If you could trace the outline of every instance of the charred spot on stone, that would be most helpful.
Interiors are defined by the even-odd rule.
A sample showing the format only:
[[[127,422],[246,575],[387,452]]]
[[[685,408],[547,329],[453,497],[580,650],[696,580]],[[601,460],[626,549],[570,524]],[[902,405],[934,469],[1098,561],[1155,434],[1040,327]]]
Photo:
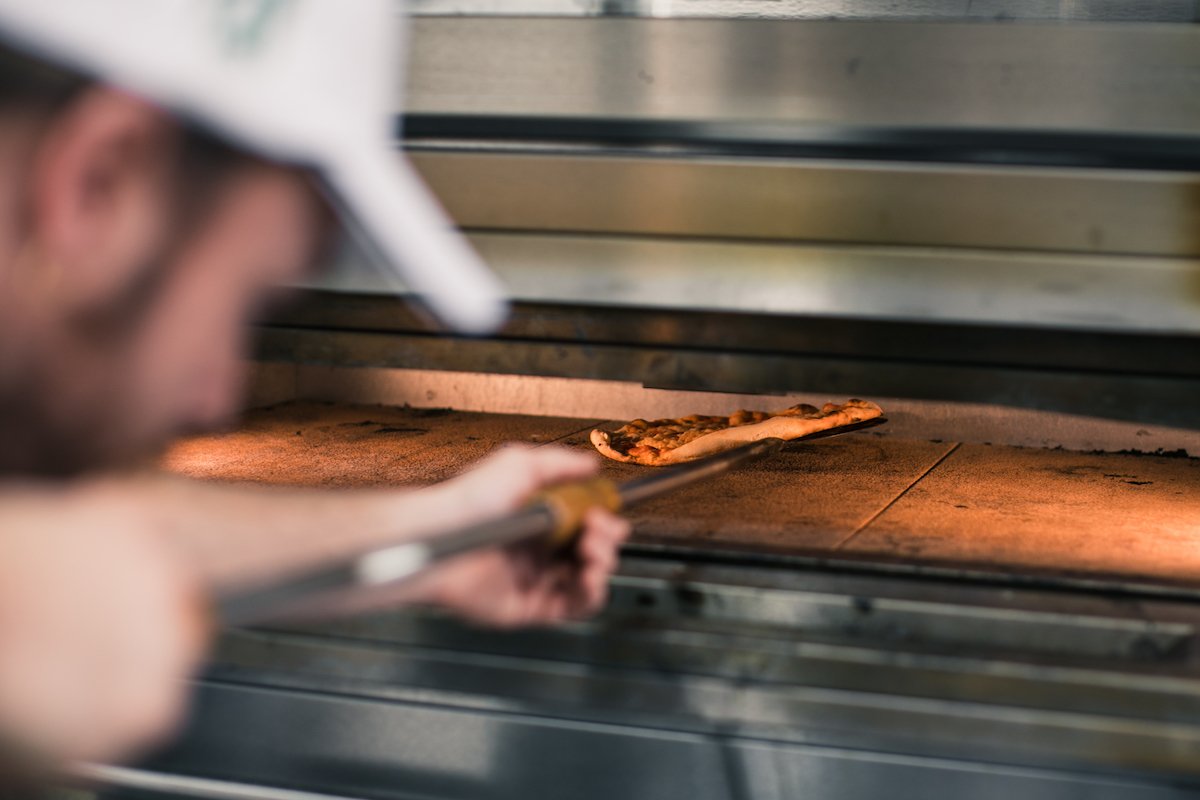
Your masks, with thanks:
[[[1140,660],[1157,660],[1163,657],[1164,653],[1158,643],[1146,636],[1140,636],[1134,640],[1130,648],[1130,655],[1134,658]]]
[[[449,408],[413,408],[408,411],[413,416],[419,418],[433,418],[446,416],[454,413],[453,409]]]
[[[1098,450],[1086,451],[1092,455],[1105,455],[1114,454],[1121,455],[1144,456],[1179,459],[1195,459],[1198,457],[1190,455],[1186,449],[1181,448],[1173,451],[1169,451],[1159,448],[1153,451],[1145,451],[1134,448],[1114,451]]]
[[[682,606],[696,608],[703,606],[706,600],[704,593],[685,586],[678,586],[675,590],[676,598]]]

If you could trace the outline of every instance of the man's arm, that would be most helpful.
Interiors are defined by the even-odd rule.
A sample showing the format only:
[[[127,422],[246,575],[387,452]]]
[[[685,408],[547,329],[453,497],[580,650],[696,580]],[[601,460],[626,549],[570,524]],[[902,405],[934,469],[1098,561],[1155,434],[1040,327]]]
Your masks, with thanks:
[[[535,492],[548,485],[591,477],[598,470],[595,457],[559,448],[528,449],[514,446],[505,448],[460,477],[425,489],[322,491],[224,486],[158,475],[113,487],[115,492],[127,492],[137,524],[159,531],[186,557],[202,583],[219,590],[262,583],[381,546],[446,532],[518,509]],[[477,621],[497,625],[544,624],[596,611],[604,600],[608,576],[616,564],[616,550],[629,532],[626,524],[608,513],[591,514],[574,559],[547,559],[538,547],[514,547],[466,555],[435,567],[404,585],[366,593],[346,611],[407,602],[441,605]]]
[[[203,588],[180,555],[151,530],[129,524],[128,510],[108,491],[89,486],[64,488],[6,485],[0,493],[0,742],[47,759],[103,759],[132,752],[169,731],[183,715],[186,681],[202,656],[209,636]],[[16,757],[6,751],[5,762]]]
[[[186,679],[198,662],[204,640],[204,597],[212,592],[268,581],[379,545],[442,532],[518,508],[530,494],[547,485],[590,476],[598,467],[587,455],[554,448],[504,450],[461,477],[428,489],[337,492],[284,490],[214,485],[163,476],[110,479],[63,487],[7,487],[0,496],[0,730],[59,758],[111,758],[153,741],[174,724],[184,703]],[[604,511],[591,512],[573,558],[548,559],[535,547],[515,547],[465,554],[435,567],[408,583],[365,594],[342,612],[409,602],[440,605],[480,623],[504,626],[551,623],[593,612],[603,604],[617,549],[628,533],[628,525]]]

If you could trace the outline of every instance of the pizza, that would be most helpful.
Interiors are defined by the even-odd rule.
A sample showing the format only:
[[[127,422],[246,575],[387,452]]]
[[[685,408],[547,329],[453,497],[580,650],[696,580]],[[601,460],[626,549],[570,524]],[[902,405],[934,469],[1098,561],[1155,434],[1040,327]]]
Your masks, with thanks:
[[[694,415],[677,419],[634,420],[612,433],[596,429],[591,432],[591,441],[601,454],[618,461],[653,466],[664,466],[687,462],[729,450],[744,444],[766,438],[795,439],[817,432],[869,420],[883,415],[881,408],[872,402],[852,399],[842,405],[827,404],[821,409],[803,403],[775,413],[741,410],[729,417]]]

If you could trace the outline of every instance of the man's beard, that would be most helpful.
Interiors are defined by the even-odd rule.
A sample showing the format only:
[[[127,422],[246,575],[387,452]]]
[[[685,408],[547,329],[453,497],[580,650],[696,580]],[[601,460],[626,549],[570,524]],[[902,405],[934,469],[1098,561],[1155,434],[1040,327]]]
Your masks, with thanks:
[[[66,322],[57,342],[31,341],[27,350],[13,353],[13,342],[7,343],[12,358],[7,369],[0,370],[0,477],[65,478],[102,470],[121,469],[141,463],[160,453],[176,431],[163,431],[152,434],[138,426],[134,401],[127,393],[131,353],[154,304],[158,301],[171,270],[166,259],[156,259],[113,301],[82,311]],[[80,393],[80,380],[91,389],[86,395]]]
[[[143,464],[163,451],[173,438],[199,429],[184,422],[174,427],[165,419],[157,431],[140,417],[136,399],[128,390],[133,349],[155,305],[160,302],[179,262],[178,255],[207,222],[231,176],[248,161],[224,145],[200,134],[185,133],[173,189],[163,199],[174,208],[160,251],[147,259],[130,284],[116,297],[75,314],[58,333],[75,348],[76,362],[65,357],[59,362],[52,342],[23,342],[21,329],[5,330],[4,309],[0,307],[0,479],[14,476],[59,478]],[[66,402],[58,395],[79,387],[70,370],[81,364],[93,374],[108,368],[101,378],[88,383],[93,394],[81,399],[75,391]],[[6,360],[5,349],[16,356]]]
[[[94,402],[83,404],[69,414],[55,413],[45,393],[49,388],[38,381],[0,387],[0,477],[67,478],[106,469],[118,469],[132,466],[155,454],[165,442],[133,441],[119,426],[122,417],[113,397],[97,397]]]

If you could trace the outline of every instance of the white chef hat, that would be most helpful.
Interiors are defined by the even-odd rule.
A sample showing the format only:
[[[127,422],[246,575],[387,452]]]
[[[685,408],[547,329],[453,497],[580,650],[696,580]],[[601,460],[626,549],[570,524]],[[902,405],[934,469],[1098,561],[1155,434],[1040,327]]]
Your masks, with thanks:
[[[507,306],[502,286],[459,234],[410,165],[394,149],[395,116],[402,86],[402,9],[390,0],[0,0],[0,34],[16,47],[135,94],[219,134],[248,152],[314,170],[327,185],[348,227],[449,325],[468,333],[488,333],[503,322]]]

